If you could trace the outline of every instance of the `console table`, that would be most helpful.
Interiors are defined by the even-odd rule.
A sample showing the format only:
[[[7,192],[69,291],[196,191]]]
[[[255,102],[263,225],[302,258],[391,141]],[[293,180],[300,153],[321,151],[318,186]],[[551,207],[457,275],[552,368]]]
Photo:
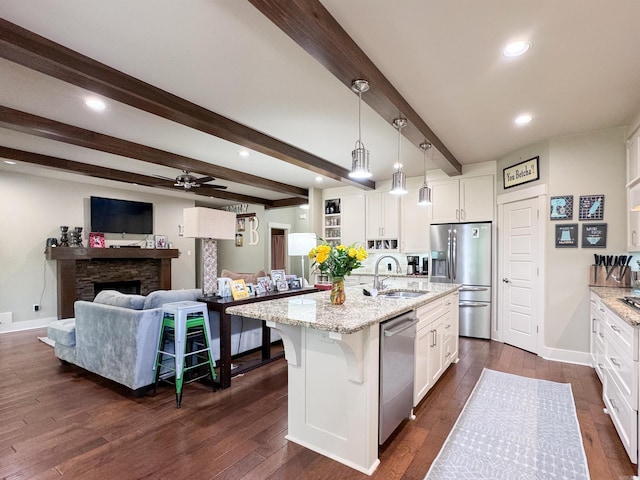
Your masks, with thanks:
[[[244,299],[236,300],[230,297],[205,296],[198,298],[198,301],[205,302],[210,311],[218,312],[220,320],[220,330],[219,334],[220,342],[220,360],[218,364],[219,370],[218,380],[220,388],[225,389],[231,386],[232,365],[231,346],[231,314],[226,313],[227,307],[265,301],[317,292],[318,288],[309,287],[281,292],[270,292]],[[262,331],[261,358],[249,362],[233,371],[233,375],[237,375],[284,357],[284,352],[271,356],[270,328],[263,322]]]

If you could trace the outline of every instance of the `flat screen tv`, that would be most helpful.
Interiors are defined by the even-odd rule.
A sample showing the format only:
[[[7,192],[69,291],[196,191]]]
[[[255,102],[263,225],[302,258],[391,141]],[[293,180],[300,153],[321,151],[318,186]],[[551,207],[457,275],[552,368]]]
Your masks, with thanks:
[[[138,234],[153,234],[153,204],[145,202],[131,201],[90,196],[90,205],[91,231],[105,233]]]

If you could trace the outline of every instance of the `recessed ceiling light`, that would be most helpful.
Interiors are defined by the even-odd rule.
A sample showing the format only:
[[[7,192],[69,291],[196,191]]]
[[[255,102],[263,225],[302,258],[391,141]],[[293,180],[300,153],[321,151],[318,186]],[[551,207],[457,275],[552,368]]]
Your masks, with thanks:
[[[252,154],[248,151],[246,150],[242,150],[238,152],[238,155],[242,157],[247,157],[251,155]]]
[[[16,163],[15,161],[5,160],[4,159],[4,163],[11,165],[15,165]]]
[[[85,100],[85,104],[90,108],[95,111],[102,111],[106,109],[106,105],[105,102],[98,98],[94,97],[90,97]]]
[[[298,207],[305,210],[307,210],[309,209],[309,204],[303,204]]]
[[[321,182],[323,181],[323,177],[319,176],[316,176],[315,179],[316,182]]]
[[[512,57],[519,56],[527,52],[531,45],[531,43],[527,41],[516,41],[508,44],[503,50],[503,55],[508,57]]]
[[[532,121],[532,116],[528,114],[523,114],[519,116],[513,121],[518,125],[522,125],[527,124]]]

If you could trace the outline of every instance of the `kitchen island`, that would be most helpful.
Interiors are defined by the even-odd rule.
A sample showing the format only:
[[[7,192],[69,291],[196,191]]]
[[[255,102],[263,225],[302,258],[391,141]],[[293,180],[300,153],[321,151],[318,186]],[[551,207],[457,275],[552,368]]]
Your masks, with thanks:
[[[413,298],[391,298],[381,295],[374,297],[364,295],[362,286],[346,287],[346,302],[342,305],[331,305],[328,292],[320,292],[298,297],[230,307],[226,311],[230,314],[263,320],[268,326],[277,330],[283,340],[288,368],[288,439],[369,475],[378,467],[378,416],[380,323],[428,304],[440,302],[449,295],[456,295],[460,285],[436,283],[429,283],[426,279],[410,280],[394,280],[388,290],[416,291],[424,294]],[[412,369],[415,365],[411,364],[406,367]]]

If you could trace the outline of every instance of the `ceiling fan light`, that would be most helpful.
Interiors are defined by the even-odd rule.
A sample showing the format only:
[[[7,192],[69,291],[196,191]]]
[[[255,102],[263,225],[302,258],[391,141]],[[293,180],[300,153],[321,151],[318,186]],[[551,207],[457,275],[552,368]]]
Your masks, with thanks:
[[[427,186],[426,182],[419,190],[419,198],[418,205],[431,205],[432,201],[431,188]]]
[[[390,192],[392,194],[407,194],[406,183],[406,176],[404,172],[400,171],[393,172],[392,180],[392,184]]]

